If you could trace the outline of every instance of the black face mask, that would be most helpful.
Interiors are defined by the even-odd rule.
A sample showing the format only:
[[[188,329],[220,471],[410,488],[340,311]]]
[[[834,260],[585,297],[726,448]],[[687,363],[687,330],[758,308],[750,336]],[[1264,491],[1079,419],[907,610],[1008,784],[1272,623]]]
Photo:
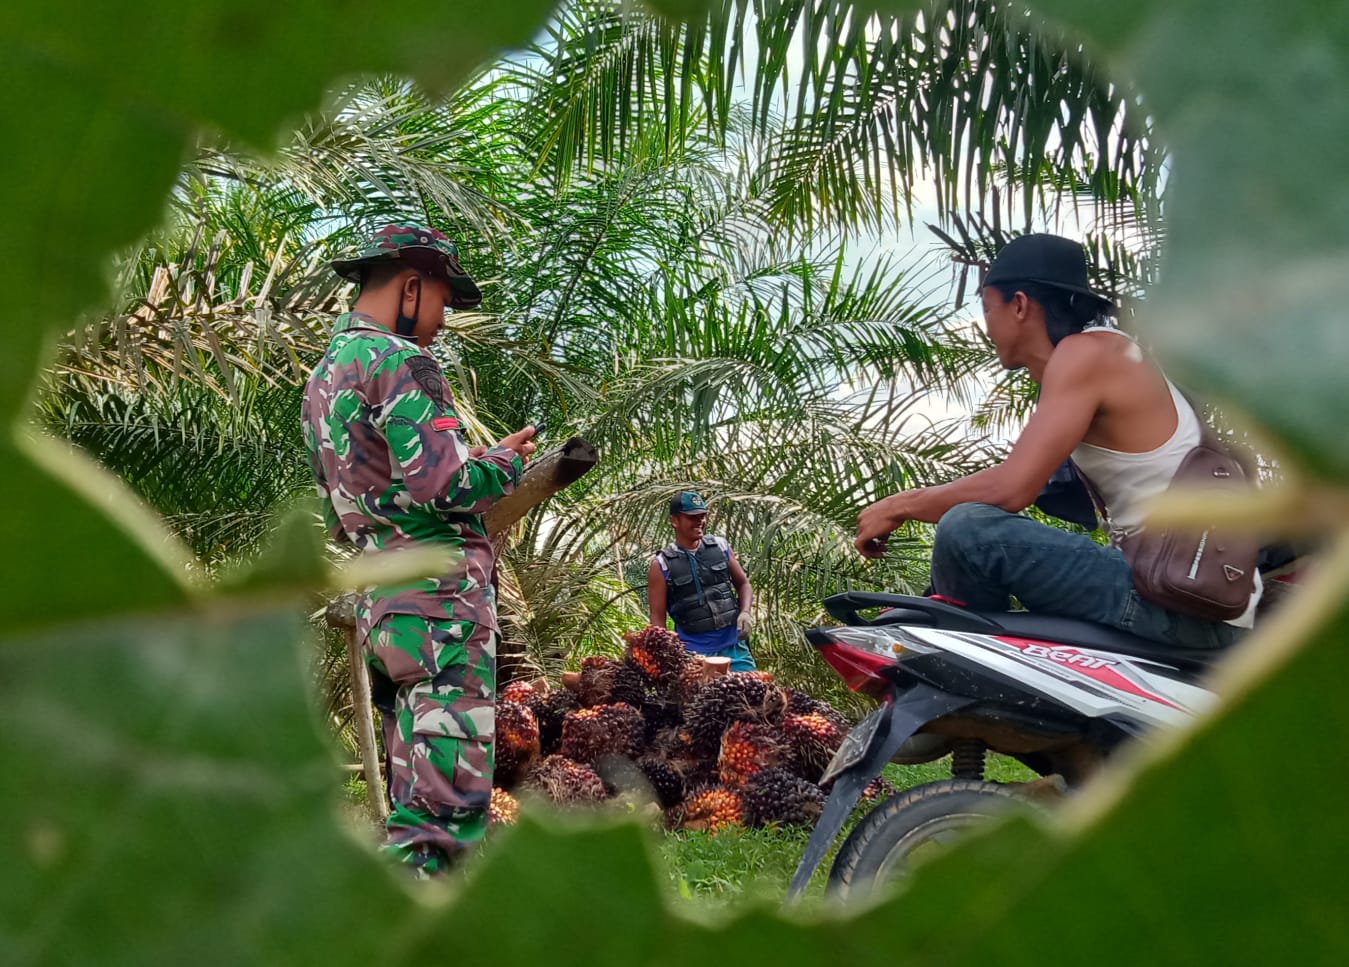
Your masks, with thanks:
[[[414,338],[414,332],[420,308],[420,302],[422,291],[420,279],[414,306],[414,311],[411,317],[405,315],[401,310],[402,300],[400,299],[398,315],[396,321],[395,332],[400,336],[410,339]]]

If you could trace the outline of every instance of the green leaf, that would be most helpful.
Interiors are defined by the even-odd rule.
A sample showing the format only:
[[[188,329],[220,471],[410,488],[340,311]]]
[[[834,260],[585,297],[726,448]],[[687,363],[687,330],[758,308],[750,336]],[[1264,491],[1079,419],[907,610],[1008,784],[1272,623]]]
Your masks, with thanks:
[[[490,937],[493,954],[512,964],[548,963],[562,967],[585,967],[599,963],[628,964],[652,963],[668,943],[681,941],[680,932],[656,888],[657,881],[644,831],[634,823],[559,824],[554,816],[546,825],[526,813],[518,827],[503,834],[502,842],[491,847],[492,855],[453,906],[452,918],[460,923],[471,923],[479,936]],[[445,919],[445,928],[426,936],[421,944],[407,952],[407,963],[433,962],[454,933]]]
[[[0,721],[6,769],[5,833],[0,836],[0,960],[7,964],[165,964],[189,960],[222,963],[374,962],[388,949],[385,932],[351,928],[369,918],[416,932],[418,916],[387,869],[335,822],[336,783],[332,754],[320,740],[294,644],[306,631],[293,616],[248,615],[203,610],[158,620],[139,619],[3,642],[0,653]]]
[[[673,21],[680,22],[690,22],[700,19],[705,16],[713,4],[713,0],[644,0],[645,4],[661,15]]]
[[[1336,684],[1346,679],[1344,562],[1337,560],[1283,621],[1264,629],[1223,685],[1236,699],[1192,739],[1134,773],[1115,770],[1055,826],[1014,825],[919,873],[905,893],[856,917],[792,921],[757,910],[716,928],[680,919],[662,904],[640,834],[632,825],[560,833],[532,821],[488,849],[473,877],[414,897],[332,818],[336,771],[308,702],[298,648],[306,629],[295,617],[248,613],[245,604],[119,622],[87,620],[112,611],[164,609],[187,596],[161,529],[136,516],[119,492],[32,445],[0,440],[12,561],[3,586],[7,623],[0,645],[0,758],[8,770],[0,816],[0,962],[29,963],[420,963],[442,956],[498,956],[510,967],[526,962],[827,964],[868,960],[941,963],[1346,962],[1343,804],[1334,772],[1349,729]],[[11,321],[0,369],[0,412],[11,435],[47,336],[101,299],[105,258],[158,220],[182,154],[203,127],[263,145],[339,76],[388,67],[450,86],[491,49],[527,38],[549,5],[532,0],[397,11],[360,4],[160,3],[127,14],[117,5],[10,4],[0,14],[6,53],[0,271]],[[1345,22],[1325,4],[1196,3],[1145,6],[1049,0],[1037,7],[1081,28],[1143,90],[1173,153],[1168,181],[1169,262],[1146,321],[1176,367],[1246,409],[1315,471],[1341,478],[1349,467],[1339,428],[1349,407],[1349,338],[1338,316],[1349,194],[1340,184],[1346,116]]]
[[[5,30],[3,79],[7,94],[0,112],[8,149],[0,153],[0,211],[4,212],[4,232],[0,234],[0,283],[10,295],[5,354],[0,354],[0,417],[12,420],[23,403],[37,367],[45,330],[66,324],[101,298],[106,257],[116,248],[127,245],[159,219],[191,129],[184,120],[163,115],[150,104],[128,103],[45,47],[61,48],[54,38],[27,37],[13,21],[21,7],[12,4],[0,13],[0,29]]]
[[[112,474],[63,443],[23,434],[17,447],[0,440],[0,499],[15,510],[7,536],[10,560],[1,594],[7,632],[127,610],[148,610],[182,603],[189,596],[189,554]]]
[[[1274,6],[1257,0],[1150,5],[1144,17],[1125,17],[1120,4],[1050,0],[1042,6],[1082,29],[1145,89],[1172,155],[1167,216],[1170,242],[1163,282],[1139,323],[1179,376],[1254,418],[1313,472],[1342,479],[1349,475],[1349,449],[1343,445],[1343,414],[1349,411],[1349,382],[1343,375],[1349,352],[1339,281],[1349,242],[1349,192],[1343,188],[1343,133],[1349,125],[1349,100],[1338,94],[1349,87],[1349,24],[1340,9],[1312,0]]]
[[[328,566],[324,558],[324,532],[315,501],[308,501],[285,512],[265,545],[256,556],[221,575],[218,582],[219,591],[238,594],[245,591],[294,593],[322,588],[328,580]]]

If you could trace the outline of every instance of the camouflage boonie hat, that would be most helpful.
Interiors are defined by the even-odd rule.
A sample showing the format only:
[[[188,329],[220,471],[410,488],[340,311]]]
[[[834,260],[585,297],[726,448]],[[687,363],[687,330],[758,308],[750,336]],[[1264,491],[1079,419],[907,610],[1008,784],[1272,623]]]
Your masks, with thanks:
[[[480,305],[482,298],[480,290],[459,264],[457,247],[447,236],[432,228],[415,225],[390,224],[379,228],[354,257],[331,261],[330,266],[339,276],[354,282],[361,282],[362,266],[369,263],[403,258],[405,254],[416,254],[416,267],[425,268],[446,278],[451,288],[451,306],[456,309],[470,309]]]

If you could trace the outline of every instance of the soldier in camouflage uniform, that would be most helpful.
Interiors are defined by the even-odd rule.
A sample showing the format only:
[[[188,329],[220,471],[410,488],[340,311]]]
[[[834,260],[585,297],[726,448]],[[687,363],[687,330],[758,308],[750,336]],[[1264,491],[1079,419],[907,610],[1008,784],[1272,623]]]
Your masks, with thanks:
[[[454,563],[445,575],[370,589],[356,606],[356,629],[375,680],[392,682],[390,707],[382,709],[391,805],[385,849],[425,874],[438,873],[484,833],[492,783],[497,619],[491,576],[495,558],[480,515],[513,489],[534,446],[530,426],[489,447],[468,447],[447,380],[436,361],[424,351],[443,324],[446,308],[473,309],[482,299],[477,287],[460,266],[454,244],[437,230],[393,224],[379,230],[356,257],[332,263],[336,273],[362,286],[352,311],[337,318],[329,347],[306,384],[302,412],[303,431],[331,537],[371,554],[430,544],[451,550]]]

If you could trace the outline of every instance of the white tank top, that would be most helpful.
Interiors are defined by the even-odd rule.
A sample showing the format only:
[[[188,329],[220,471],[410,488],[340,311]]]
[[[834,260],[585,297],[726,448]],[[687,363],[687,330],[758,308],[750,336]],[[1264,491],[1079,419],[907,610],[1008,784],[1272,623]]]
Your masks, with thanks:
[[[1190,404],[1168,379],[1167,383],[1177,415],[1177,426],[1171,437],[1156,449],[1139,453],[1121,452],[1081,442],[1072,452],[1071,458],[1097,489],[1109,512],[1109,526],[1112,539],[1130,535],[1141,529],[1144,521],[1143,504],[1167,489],[1184,457],[1199,443],[1201,436],[1200,423]]]
[[[1185,456],[1201,439],[1201,427],[1192,406],[1168,379],[1167,383],[1177,415],[1177,426],[1171,437],[1159,447],[1142,453],[1121,452],[1081,442],[1072,451],[1071,458],[1097,490],[1109,513],[1108,527],[1112,543],[1141,529],[1144,522],[1143,504],[1166,490]],[[1262,593],[1262,582],[1257,572],[1250,603],[1242,615],[1226,623],[1247,629],[1253,626],[1255,609]]]

